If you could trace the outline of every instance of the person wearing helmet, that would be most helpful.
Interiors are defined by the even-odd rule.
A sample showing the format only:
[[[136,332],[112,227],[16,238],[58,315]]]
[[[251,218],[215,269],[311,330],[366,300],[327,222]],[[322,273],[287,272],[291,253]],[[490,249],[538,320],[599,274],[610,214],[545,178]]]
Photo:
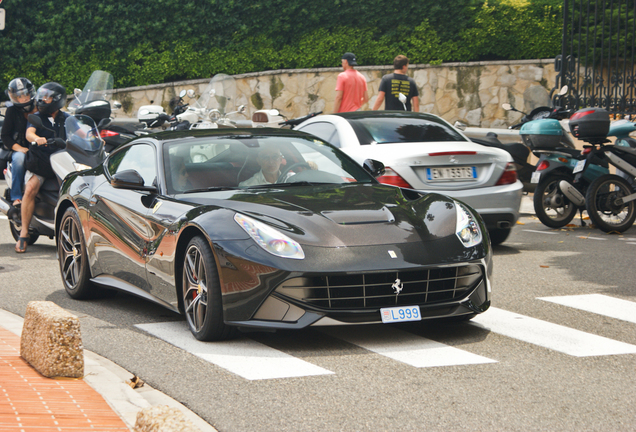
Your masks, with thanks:
[[[11,80],[5,92],[9,98],[12,105],[7,108],[5,114],[5,120],[0,133],[4,147],[9,151],[13,151],[11,163],[12,181],[10,188],[10,198],[15,207],[19,208],[23,195],[23,189],[25,170],[25,160],[29,145],[26,139],[27,120],[28,114],[35,112],[35,86],[26,78],[19,77]]]
[[[37,127],[28,122],[26,136],[28,142],[38,144],[31,148],[27,154],[26,163],[25,187],[21,207],[21,232],[15,248],[16,252],[21,253],[25,252],[29,235],[29,228],[35,205],[35,198],[46,178],[55,178],[50,162],[50,156],[59,149],[53,144],[48,144],[48,140],[58,137],[66,141],[65,119],[70,115],[60,110],[66,105],[66,89],[60,84],[50,81],[39,88],[36,95],[36,104],[38,111],[35,115],[39,117],[42,123],[42,127]]]

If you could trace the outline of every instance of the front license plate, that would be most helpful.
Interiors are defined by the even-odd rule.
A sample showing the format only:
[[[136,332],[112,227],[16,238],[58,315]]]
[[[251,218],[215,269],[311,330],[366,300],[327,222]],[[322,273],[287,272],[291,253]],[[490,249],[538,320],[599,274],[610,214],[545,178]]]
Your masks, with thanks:
[[[410,321],[420,321],[421,319],[420,311],[419,306],[405,306],[401,307],[383,308],[380,310],[383,323],[390,323]]]
[[[473,167],[457,167],[435,168],[427,168],[427,181],[464,181],[466,180],[471,181],[477,179],[477,174],[476,167],[472,166]]]
[[[539,183],[541,175],[541,173],[539,172],[533,172],[531,178],[531,183]]]
[[[575,174],[579,172],[583,171],[583,170],[585,166],[586,160],[579,160],[573,170],[574,175]]]

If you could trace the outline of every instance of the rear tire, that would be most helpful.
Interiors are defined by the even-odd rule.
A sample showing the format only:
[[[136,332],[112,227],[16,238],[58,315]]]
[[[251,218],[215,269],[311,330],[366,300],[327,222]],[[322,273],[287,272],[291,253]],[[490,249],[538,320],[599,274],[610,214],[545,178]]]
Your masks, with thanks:
[[[560,190],[558,186],[561,180],[572,181],[572,179],[563,175],[552,175],[541,181],[535,189],[533,201],[535,213],[541,222],[545,225],[551,228],[559,228],[568,224],[575,217],[577,210],[577,206],[570,202],[564,194]]]
[[[80,218],[75,208],[71,207],[64,212],[57,235],[58,243],[58,258],[62,280],[66,291],[69,296],[74,299],[85,299],[90,297],[95,293],[92,285],[89,280],[90,276],[86,249],[82,233]]]
[[[20,236],[20,231],[12,220],[10,220],[10,230],[13,237],[16,242],[17,242]],[[32,245],[38,240],[39,236],[39,234],[33,233],[29,233],[29,236],[27,242],[28,245]]]
[[[220,285],[215,258],[208,242],[203,236],[196,236],[189,242],[183,259],[182,274],[182,282],[183,304],[187,322],[191,332],[196,339],[203,341],[217,341],[229,339],[235,336],[238,330],[234,327],[228,326],[224,323],[222,299]]]
[[[636,202],[632,201],[622,205],[616,204],[616,199],[629,195],[634,192],[633,191],[628,181],[618,176],[609,174],[599,177],[592,183],[588,189],[586,197],[586,205],[589,216],[595,226],[605,232],[622,232],[628,229],[633,225],[636,218]]]

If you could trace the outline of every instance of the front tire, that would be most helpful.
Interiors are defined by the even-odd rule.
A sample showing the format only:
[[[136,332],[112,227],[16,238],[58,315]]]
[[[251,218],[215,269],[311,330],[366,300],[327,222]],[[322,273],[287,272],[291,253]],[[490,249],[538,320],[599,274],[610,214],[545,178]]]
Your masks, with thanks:
[[[203,236],[196,236],[188,243],[182,268],[182,280],[183,304],[187,322],[191,332],[196,339],[203,341],[216,341],[230,339],[236,334],[236,328],[228,326],[224,323],[220,284],[215,259],[208,242]]]
[[[86,249],[82,233],[80,218],[75,208],[71,207],[64,212],[57,235],[58,241],[58,250],[60,271],[66,292],[72,299],[85,299],[90,297],[94,292],[92,285],[89,280],[90,274]]]
[[[563,175],[551,175],[539,183],[535,189],[533,201],[535,213],[541,222],[545,225],[551,228],[559,228],[568,224],[575,217],[577,210],[577,206],[570,202],[564,194],[560,190],[558,186],[561,180],[572,181],[572,179]]]
[[[618,176],[609,174],[599,177],[589,186],[586,198],[586,204],[588,213],[595,226],[605,232],[622,232],[628,229],[633,225],[636,218],[636,203],[632,201],[621,205],[617,204],[616,200],[633,193],[631,186],[626,180]]]

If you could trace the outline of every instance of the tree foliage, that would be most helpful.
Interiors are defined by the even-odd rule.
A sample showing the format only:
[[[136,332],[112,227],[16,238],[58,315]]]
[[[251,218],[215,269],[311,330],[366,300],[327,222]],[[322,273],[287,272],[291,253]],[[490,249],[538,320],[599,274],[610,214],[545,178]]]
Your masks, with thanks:
[[[61,2],[50,0],[6,0],[3,5],[6,10],[6,29],[0,33],[0,85],[5,86],[14,76],[26,76],[38,86],[48,81],[58,81],[68,88],[82,87],[94,69],[106,70],[114,74],[116,87],[122,87],[208,77],[220,72],[233,74],[264,70],[339,66],[342,52],[353,51],[362,65],[389,64],[398,53],[406,54],[413,63],[434,63],[488,59],[552,58],[559,52],[561,28],[561,0],[409,0],[394,2],[383,0],[328,0],[324,2],[309,2],[305,0],[190,0],[138,0],[134,2],[107,0],[68,0]]]

